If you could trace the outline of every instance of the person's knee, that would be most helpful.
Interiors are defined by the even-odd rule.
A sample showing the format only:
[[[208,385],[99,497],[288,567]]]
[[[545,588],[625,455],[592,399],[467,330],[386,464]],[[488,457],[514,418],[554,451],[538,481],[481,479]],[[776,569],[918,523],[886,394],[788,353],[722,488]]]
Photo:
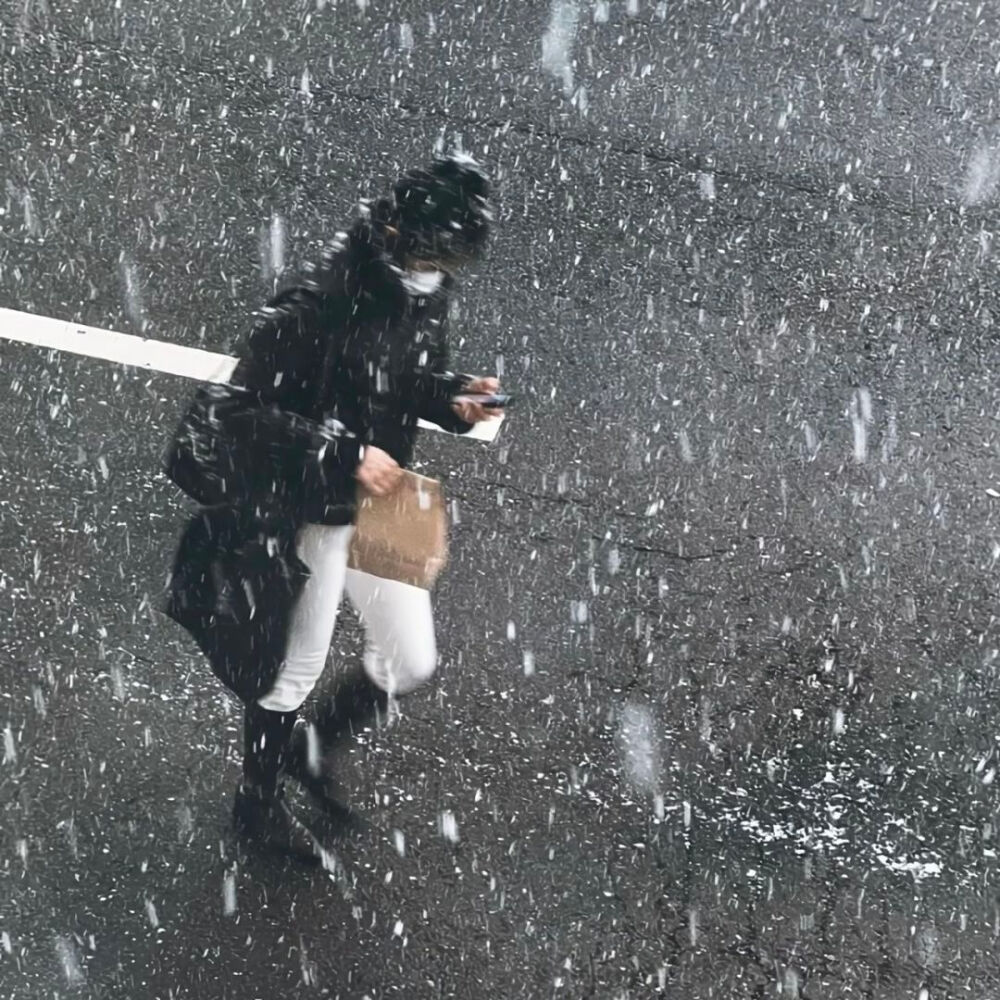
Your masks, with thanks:
[[[429,681],[436,671],[438,663],[438,656],[435,644],[431,642],[413,646],[405,650],[400,650],[390,668],[392,693],[399,695],[409,694]]]
[[[413,653],[408,659],[408,673],[414,682],[414,686],[419,686],[429,681],[436,671],[438,664],[438,654],[435,644],[431,642]]]

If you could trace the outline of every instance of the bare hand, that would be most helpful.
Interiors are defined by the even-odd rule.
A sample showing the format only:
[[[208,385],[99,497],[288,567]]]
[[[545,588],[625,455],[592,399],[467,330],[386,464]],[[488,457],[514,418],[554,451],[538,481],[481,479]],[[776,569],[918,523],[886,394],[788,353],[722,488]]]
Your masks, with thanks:
[[[355,473],[357,479],[363,488],[375,496],[387,495],[397,489],[404,471],[386,451],[366,444],[362,460]]]
[[[457,402],[452,404],[452,408],[458,417],[467,423],[474,424],[487,420],[498,419],[501,415],[501,411],[495,408],[488,408],[473,402]],[[480,377],[472,380],[464,387],[463,394],[491,394],[499,392],[500,388],[499,380],[494,377]]]

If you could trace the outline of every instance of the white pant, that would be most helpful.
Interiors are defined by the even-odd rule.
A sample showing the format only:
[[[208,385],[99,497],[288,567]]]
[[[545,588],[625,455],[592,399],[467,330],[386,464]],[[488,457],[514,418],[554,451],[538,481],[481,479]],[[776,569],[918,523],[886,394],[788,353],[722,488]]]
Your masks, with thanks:
[[[429,679],[436,669],[437,655],[429,591],[403,583],[377,578],[346,567],[353,526],[328,526],[310,524],[301,528],[296,545],[298,556],[312,572],[292,613],[284,661],[273,689],[257,701],[260,706],[270,711],[287,712],[298,709],[312,690],[324,670],[344,589],[362,619],[366,633],[365,671],[375,684],[392,694],[407,694]]]

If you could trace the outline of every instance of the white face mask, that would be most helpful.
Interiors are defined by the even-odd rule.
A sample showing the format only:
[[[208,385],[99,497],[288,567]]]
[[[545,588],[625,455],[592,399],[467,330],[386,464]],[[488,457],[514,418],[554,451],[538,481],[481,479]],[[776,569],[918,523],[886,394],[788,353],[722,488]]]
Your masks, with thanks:
[[[444,272],[436,270],[422,271],[402,270],[400,274],[400,279],[409,293],[415,296],[428,296],[434,294],[440,287],[444,279]]]

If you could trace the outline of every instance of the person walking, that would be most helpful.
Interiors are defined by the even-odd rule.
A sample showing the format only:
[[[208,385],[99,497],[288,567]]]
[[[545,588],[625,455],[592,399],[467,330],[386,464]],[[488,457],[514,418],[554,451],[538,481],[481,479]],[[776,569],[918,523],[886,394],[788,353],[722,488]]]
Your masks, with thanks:
[[[229,386],[200,400],[211,432],[203,442],[179,432],[165,466],[170,477],[202,504],[181,537],[168,590],[166,613],[190,630],[218,675],[245,704],[243,771],[232,811],[237,832],[261,846],[313,860],[319,856],[315,839],[287,806],[283,777],[299,781],[330,813],[347,815],[310,748],[312,734],[298,712],[324,671],[342,597],[345,591],[366,627],[366,651],[358,668],[340,671],[340,683],[316,716],[321,752],[374,723],[393,697],[407,695],[431,679],[438,662],[430,591],[347,568],[359,487],[379,497],[395,491],[413,453],[420,418],[459,434],[496,414],[467,396],[499,390],[497,378],[453,374],[450,369],[446,313],[458,270],[482,251],[490,231],[489,182],[473,160],[456,154],[407,173],[396,182],[391,197],[376,200],[300,282],[274,297],[254,324],[241,349]],[[215,458],[214,478],[199,463],[207,452]]]

